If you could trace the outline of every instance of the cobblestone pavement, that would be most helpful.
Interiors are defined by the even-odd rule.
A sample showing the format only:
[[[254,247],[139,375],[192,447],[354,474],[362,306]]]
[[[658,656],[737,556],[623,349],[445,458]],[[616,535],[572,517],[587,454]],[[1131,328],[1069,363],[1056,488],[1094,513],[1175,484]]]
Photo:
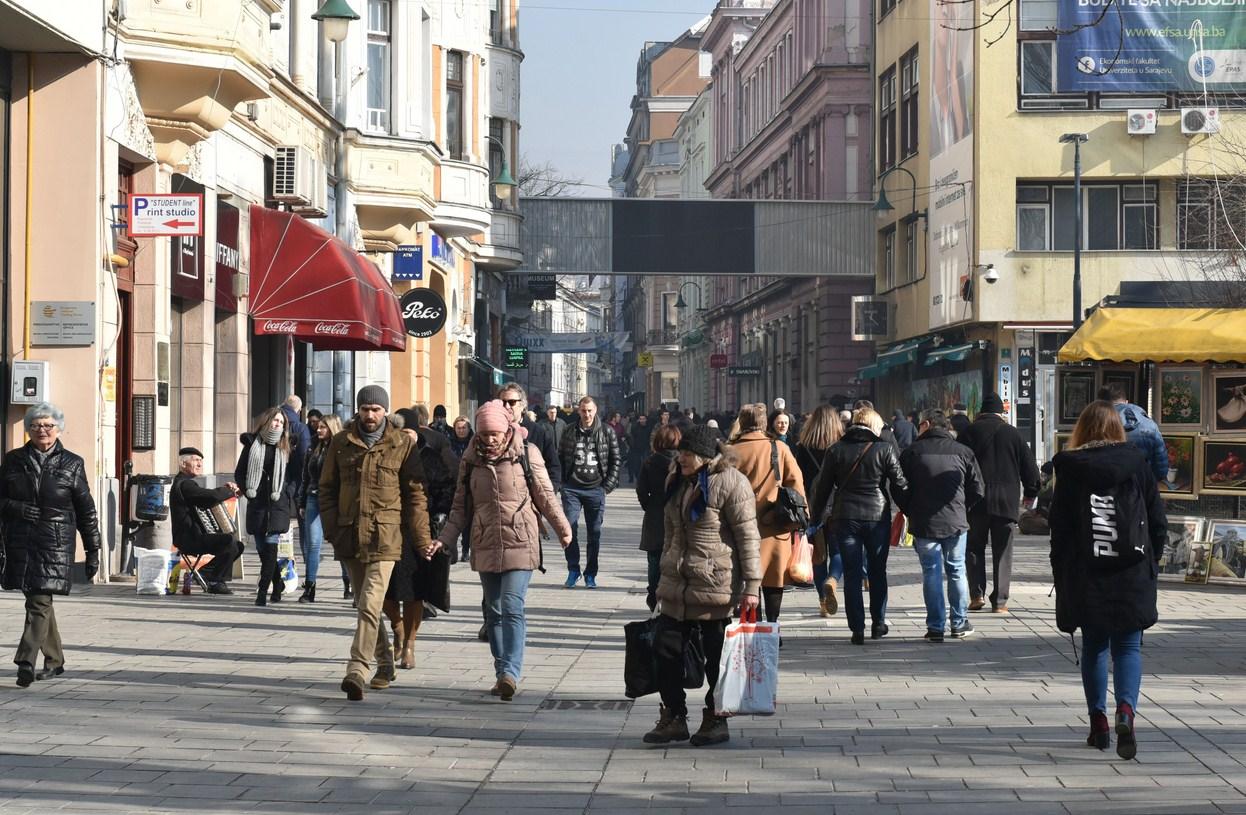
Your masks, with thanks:
[[[978,634],[968,640],[926,644],[916,558],[910,550],[892,551],[891,636],[851,647],[843,616],[819,619],[812,590],[786,594],[778,715],[731,720],[731,743],[717,748],[649,747],[640,740],[657,716],[655,696],[629,705],[622,693],[623,623],[643,616],[643,557],[635,548],[641,516],[627,487],[609,500],[600,588],[565,590],[561,557],[550,551],[551,572],[533,581],[526,673],[518,697],[509,705],[487,695],[493,677],[487,646],[475,640],[479,589],[467,566],[453,570],[454,614],[424,623],[414,670],[401,671],[396,686],[349,704],[338,689],[353,620],[330,561],[315,606],[253,607],[253,595],[137,597],[130,586],[98,586],[56,601],[68,658],[66,675],[22,690],[8,683],[0,691],[0,812],[335,813],[716,812],[732,807],[781,807],[785,815],[1039,813],[1159,813],[1246,812],[1246,591],[1164,584],[1161,625],[1147,633],[1137,762],[1084,747],[1085,715],[1073,648],[1054,628],[1044,541],[1022,539],[1010,615],[974,614]],[[15,644],[22,624],[21,596],[0,596],[4,642]]]

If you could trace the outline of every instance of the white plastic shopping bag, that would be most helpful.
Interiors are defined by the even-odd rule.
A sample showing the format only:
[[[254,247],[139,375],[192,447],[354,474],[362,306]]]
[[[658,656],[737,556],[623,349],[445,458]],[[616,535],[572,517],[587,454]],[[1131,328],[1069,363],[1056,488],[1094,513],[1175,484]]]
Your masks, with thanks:
[[[718,681],[715,687],[714,699],[717,716],[749,715],[771,715],[775,713],[777,693],[779,638],[779,626],[777,622],[757,622],[757,613],[754,608],[750,621],[746,621],[746,615],[742,613],[740,620],[726,628]]]
[[[169,551],[158,549],[134,549],[137,562],[137,593],[143,595],[163,595],[167,593],[167,585],[170,574],[170,563],[171,555]]]
[[[294,544],[293,531],[291,530],[280,534],[277,546],[277,555],[279,559],[294,559]]]

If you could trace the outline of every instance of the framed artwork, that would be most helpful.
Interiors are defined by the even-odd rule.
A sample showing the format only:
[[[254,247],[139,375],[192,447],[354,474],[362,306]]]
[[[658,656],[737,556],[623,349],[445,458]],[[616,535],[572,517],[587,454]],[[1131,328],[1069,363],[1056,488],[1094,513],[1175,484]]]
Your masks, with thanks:
[[[1070,427],[1076,423],[1081,413],[1088,404],[1094,400],[1095,392],[1096,372],[1092,369],[1070,369],[1057,371],[1058,424]]]
[[[1246,579],[1246,520],[1211,520],[1209,537],[1212,548],[1212,563],[1209,569],[1210,577],[1215,578]]]
[[[1212,396],[1210,401],[1212,432],[1217,433],[1246,432],[1246,371],[1235,370],[1231,371],[1213,371],[1211,375],[1211,384]]]
[[[1199,469],[1202,473],[1198,491],[1228,495],[1246,495],[1246,439],[1213,439],[1202,437],[1202,459]]]
[[[1210,571],[1211,559],[1211,544],[1207,542],[1196,542],[1189,545],[1189,556],[1185,576],[1185,582],[1203,584],[1207,583]]]
[[[1186,573],[1189,560],[1190,546],[1201,539],[1205,530],[1205,519],[1195,516],[1168,516],[1167,542],[1159,563],[1159,574],[1182,575]]]
[[[1161,368],[1159,372],[1158,415],[1158,422],[1161,427],[1177,429],[1201,429],[1204,425],[1203,405],[1204,399],[1204,373],[1202,368]]]
[[[1139,372],[1137,368],[1102,368],[1100,372],[1100,388],[1115,384],[1120,385],[1130,402],[1138,405],[1138,390]]]
[[[1072,434],[1069,432],[1057,432],[1055,435],[1055,452],[1058,453],[1068,448],[1070,444]]]
[[[1200,475],[1199,459],[1200,447],[1198,434],[1161,433],[1167,452],[1169,467],[1166,478],[1159,483],[1160,493],[1164,498],[1189,499],[1197,495]]]

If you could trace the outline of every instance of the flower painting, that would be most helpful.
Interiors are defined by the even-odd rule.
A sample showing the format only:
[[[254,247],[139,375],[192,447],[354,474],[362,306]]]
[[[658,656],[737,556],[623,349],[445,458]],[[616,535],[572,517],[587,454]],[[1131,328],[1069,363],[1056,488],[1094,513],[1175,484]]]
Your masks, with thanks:
[[[1160,492],[1165,497],[1190,499],[1196,494],[1199,475],[1197,461],[1198,446],[1196,434],[1181,434],[1163,433],[1162,438],[1165,445],[1168,461],[1168,470],[1166,476],[1159,484]]]
[[[1203,371],[1199,368],[1172,368],[1160,370],[1159,423],[1164,426],[1198,428],[1203,426]]]

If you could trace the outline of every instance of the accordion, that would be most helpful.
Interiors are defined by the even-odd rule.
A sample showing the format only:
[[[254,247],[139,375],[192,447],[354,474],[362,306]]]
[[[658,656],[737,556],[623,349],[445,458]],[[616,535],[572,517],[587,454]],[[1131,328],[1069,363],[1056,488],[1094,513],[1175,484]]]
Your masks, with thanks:
[[[199,532],[206,534],[223,534],[237,535],[237,527],[234,518],[224,502],[207,509],[194,507],[194,516]]]

